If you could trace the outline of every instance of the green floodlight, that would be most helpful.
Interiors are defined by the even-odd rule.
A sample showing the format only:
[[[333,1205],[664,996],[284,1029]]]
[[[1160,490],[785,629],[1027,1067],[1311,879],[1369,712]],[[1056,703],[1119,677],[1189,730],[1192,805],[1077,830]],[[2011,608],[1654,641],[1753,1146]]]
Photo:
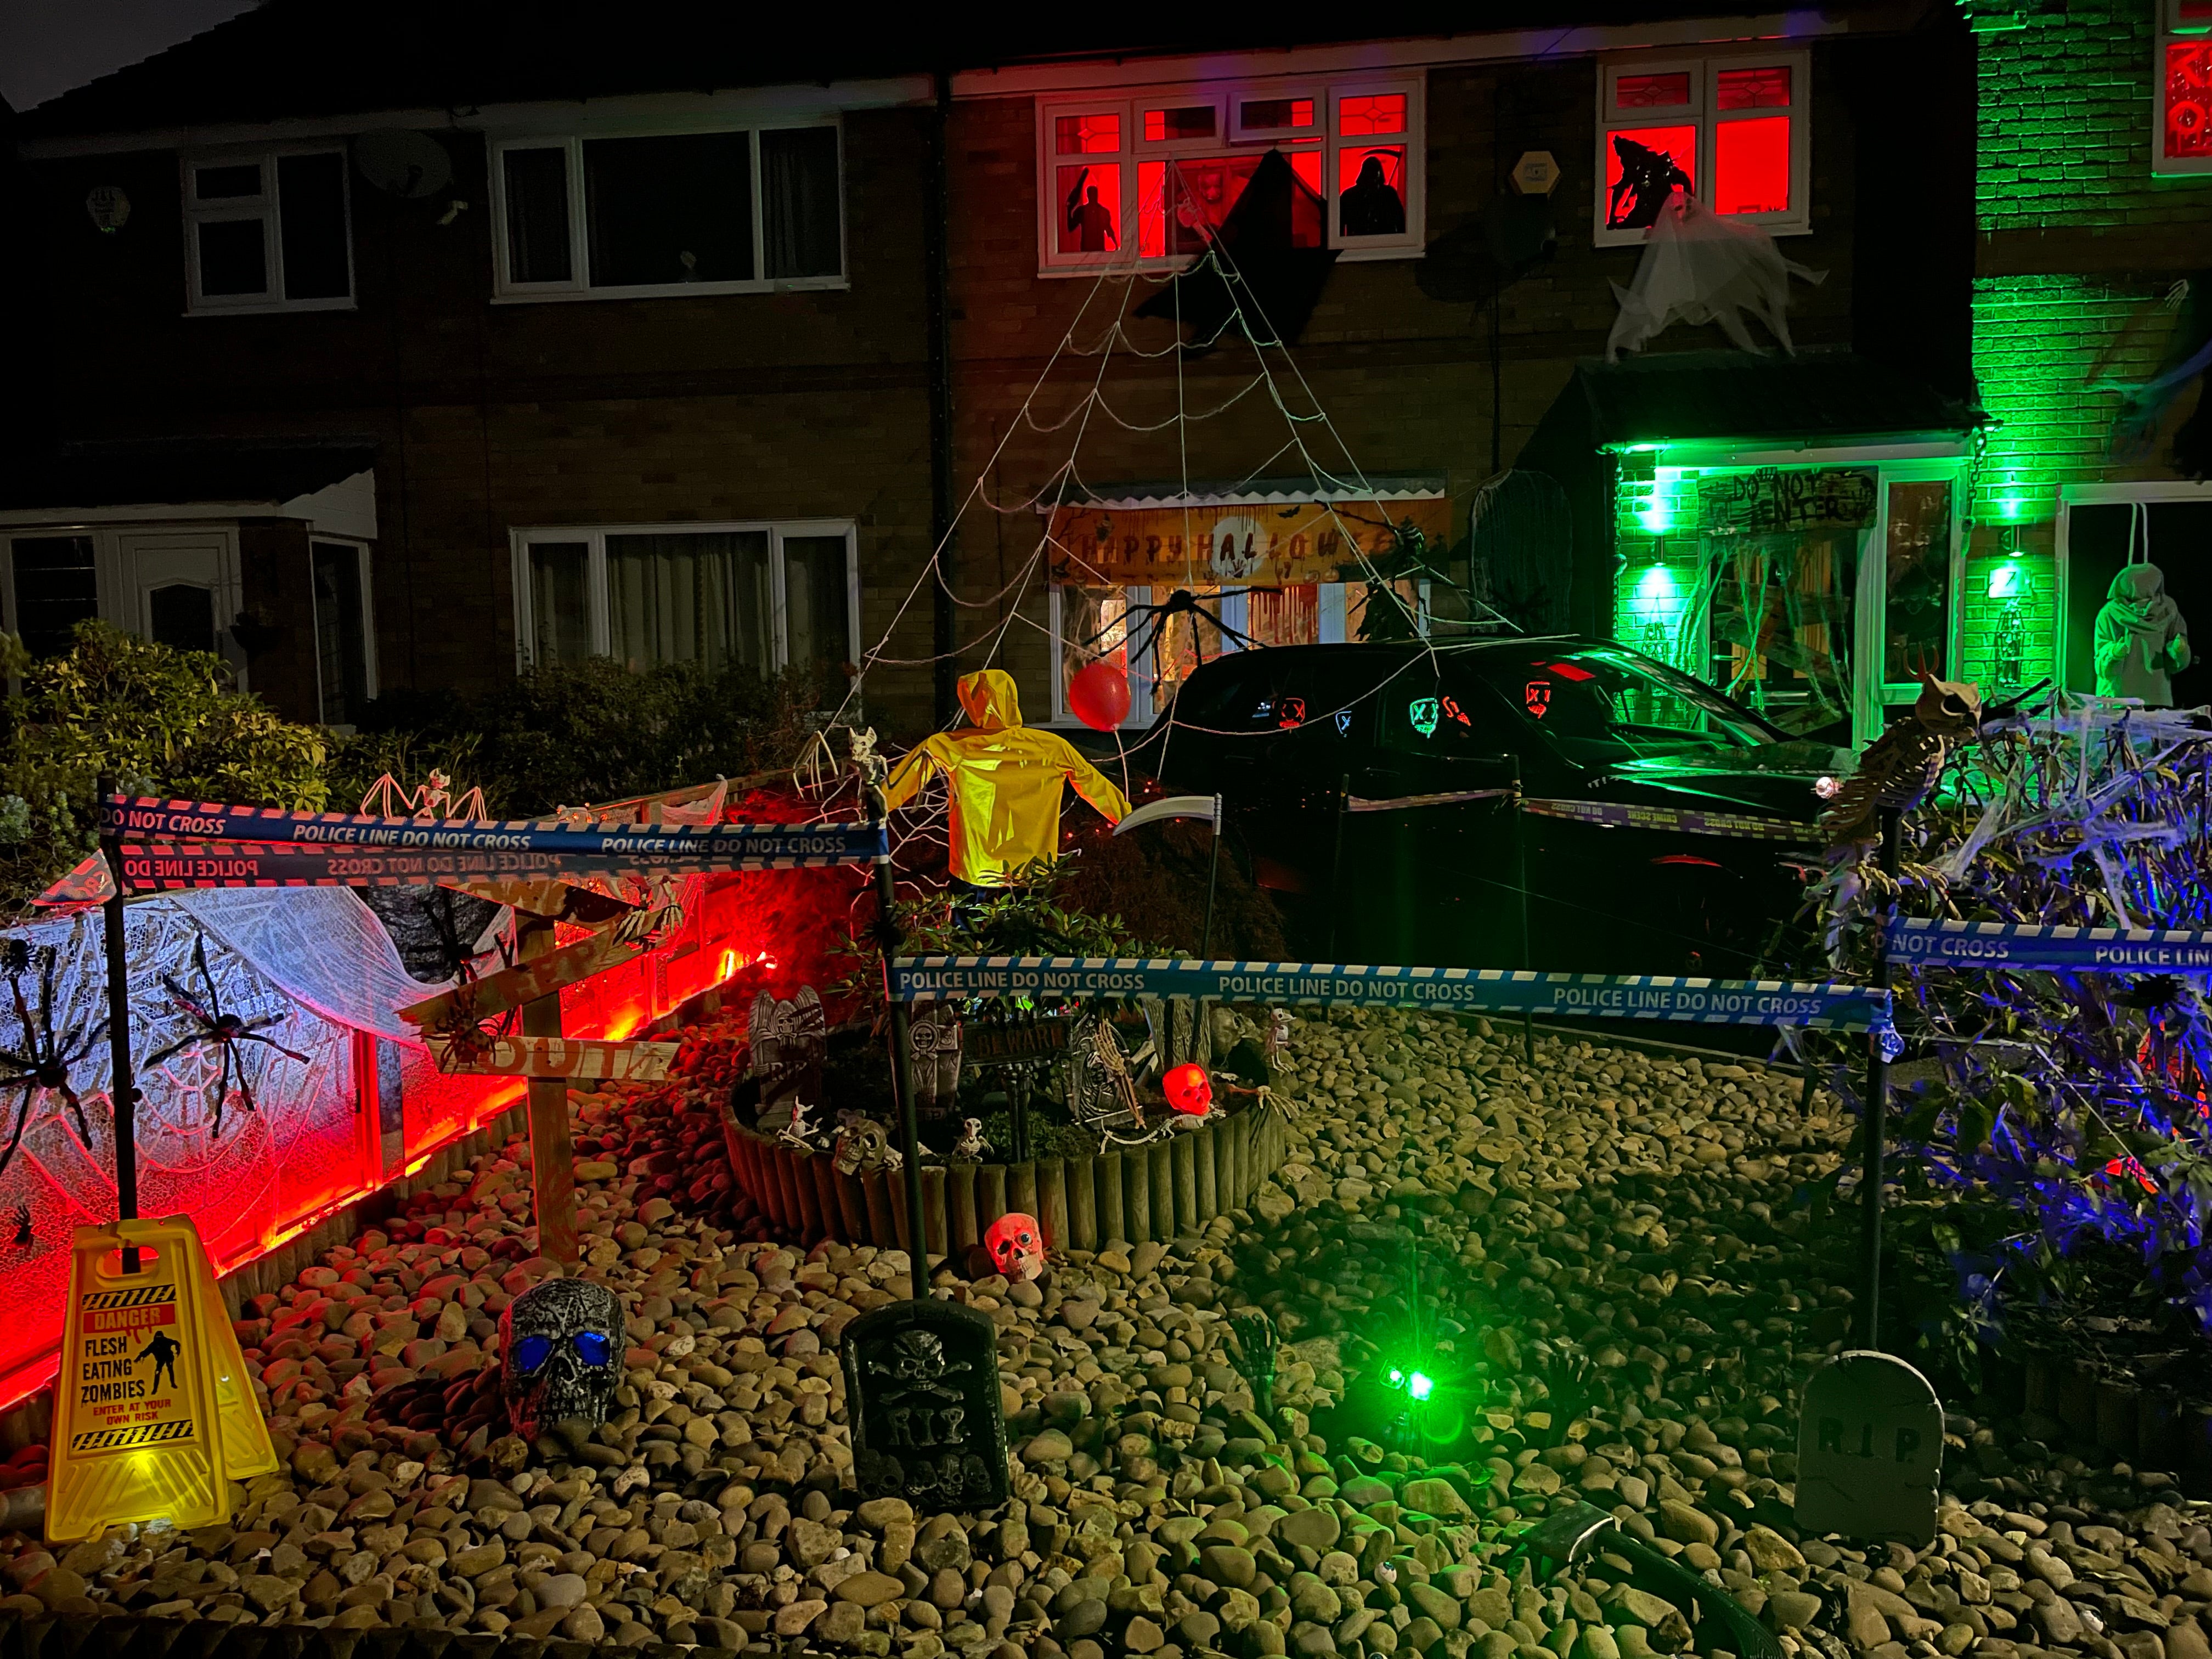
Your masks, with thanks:
[[[1388,1385],[1393,1389],[1401,1388],[1405,1383],[1405,1375],[1400,1369],[1393,1367],[1388,1374]]]
[[[1417,1371],[1413,1374],[1408,1382],[1408,1392],[1411,1398],[1417,1401],[1425,1401],[1430,1398],[1434,1388],[1433,1381],[1425,1374]]]

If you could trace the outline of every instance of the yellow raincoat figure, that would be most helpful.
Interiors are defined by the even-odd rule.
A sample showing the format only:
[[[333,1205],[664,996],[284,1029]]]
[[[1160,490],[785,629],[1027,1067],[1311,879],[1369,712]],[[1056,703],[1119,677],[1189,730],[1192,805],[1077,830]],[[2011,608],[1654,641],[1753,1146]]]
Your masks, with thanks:
[[[1122,793],[1066,740],[1053,732],[1023,726],[1012,677],[1000,669],[984,669],[963,677],[957,694],[969,726],[933,735],[908,753],[885,785],[884,799],[894,809],[911,800],[934,774],[943,774],[950,786],[951,869],[956,879],[977,887],[1004,887],[1027,864],[1057,858],[1063,785],[1072,785],[1085,800],[1113,823],[1131,811]]]

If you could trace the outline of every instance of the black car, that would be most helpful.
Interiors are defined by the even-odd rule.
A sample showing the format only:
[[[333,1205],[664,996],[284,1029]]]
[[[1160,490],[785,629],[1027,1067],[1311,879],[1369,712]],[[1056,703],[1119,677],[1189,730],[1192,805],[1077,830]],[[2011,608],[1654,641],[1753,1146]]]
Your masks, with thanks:
[[[1787,933],[1816,854],[1817,780],[1849,769],[1850,755],[1786,734],[1713,689],[1621,645],[1580,637],[1272,647],[1226,655],[1198,667],[1142,743],[1144,763],[1171,792],[1222,795],[1231,848],[1282,908],[1292,946],[1304,959],[1743,977],[1794,955]],[[1783,834],[1725,836],[1589,821],[1613,808],[1663,807],[1761,821]]]

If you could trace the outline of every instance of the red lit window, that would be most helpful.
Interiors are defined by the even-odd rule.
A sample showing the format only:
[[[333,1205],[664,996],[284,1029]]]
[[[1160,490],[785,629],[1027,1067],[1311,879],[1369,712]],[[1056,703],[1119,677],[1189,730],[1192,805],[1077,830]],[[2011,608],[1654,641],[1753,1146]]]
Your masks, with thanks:
[[[1644,75],[1622,75],[1615,82],[1614,107],[1620,109],[1673,108],[1686,107],[1692,103],[1691,75],[1687,71]]]
[[[1144,258],[1175,257],[1203,252],[1212,233],[1224,222],[1266,152],[1218,158],[1186,158],[1172,161],[1139,163],[1139,252]],[[1316,247],[1323,246],[1324,230],[1319,188],[1321,155],[1308,149],[1288,155],[1294,173],[1306,188],[1293,196],[1291,220],[1293,246]]]
[[[1352,137],[1398,134],[1407,131],[1407,99],[1404,93],[1345,97],[1339,103],[1339,135]]]
[[[1339,150],[1338,205],[1339,231],[1346,238],[1401,236],[1407,233],[1407,152],[1404,146],[1345,146]]]
[[[1239,110],[1239,124],[1245,132],[1251,134],[1304,131],[1315,125],[1315,104],[1311,98],[1284,98],[1242,101]]]
[[[1148,143],[1213,138],[1217,130],[1216,111],[1212,105],[1148,109],[1144,112],[1144,137]]]
[[[1609,230],[1639,230],[1654,223],[1674,188],[1694,193],[1696,188],[1698,129],[1693,125],[1616,130],[1607,133],[1605,228]]]
[[[1715,131],[1712,209],[1721,215],[1784,213],[1790,207],[1790,116],[1783,115],[1719,123]]]
[[[1055,149],[1058,155],[1114,154],[1121,149],[1121,117],[1116,113],[1062,115],[1055,120]]]
[[[2212,43],[2202,40],[2169,40],[2165,46],[2165,82],[2163,125],[2163,157],[2178,161],[2212,157]]]
[[[1778,66],[1720,70],[1717,77],[1716,108],[1722,112],[1788,107],[1791,101],[1791,75],[1788,66]]]
[[[1121,246],[1121,169],[1118,164],[1063,166],[1056,169],[1057,251],[1065,254],[1091,254],[1113,252]]]

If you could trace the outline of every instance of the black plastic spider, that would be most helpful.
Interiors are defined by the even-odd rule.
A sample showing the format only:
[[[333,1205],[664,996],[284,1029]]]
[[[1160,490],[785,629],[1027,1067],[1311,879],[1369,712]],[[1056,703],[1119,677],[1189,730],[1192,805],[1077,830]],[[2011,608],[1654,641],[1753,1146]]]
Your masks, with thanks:
[[[252,1022],[223,1009],[206,959],[204,934],[197,935],[192,959],[204,990],[203,996],[194,996],[167,974],[161,977],[173,1002],[198,1027],[186,1036],[148,1057],[144,1064],[149,1069],[191,1048],[210,1042],[218,1046],[220,1071],[210,1126],[210,1135],[220,1137],[222,1114],[230,1097],[234,1073],[238,1094],[248,1113],[257,1109],[238,1044],[248,1042],[262,1043],[305,1065],[309,1057],[260,1034],[261,1028],[280,1023],[285,1015],[269,1016]]]
[[[53,1005],[58,951],[49,948],[43,952],[38,1015],[34,1020],[21,981],[30,966],[32,952],[26,942],[12,939],[0,945],[0,970],[7,974],[22,1036],[19,1048],[0,1050],[0,1064],[14,1069],[15,1075],[0,1078],[0,1091],[21,1088],[26,1092],[5,1151],[0,1152],[0,1174],[5,1171],[26,1132],[35,1098],[41,1090],[58,1093],[75,1117],[82,1137],[88,1145],[92,1137],[79,1098],[69,1079],[71,1068],[88,1056],[107,1033],[108,1022],[105,1017],[86,1032],[58,1038],[53,1024]]]

